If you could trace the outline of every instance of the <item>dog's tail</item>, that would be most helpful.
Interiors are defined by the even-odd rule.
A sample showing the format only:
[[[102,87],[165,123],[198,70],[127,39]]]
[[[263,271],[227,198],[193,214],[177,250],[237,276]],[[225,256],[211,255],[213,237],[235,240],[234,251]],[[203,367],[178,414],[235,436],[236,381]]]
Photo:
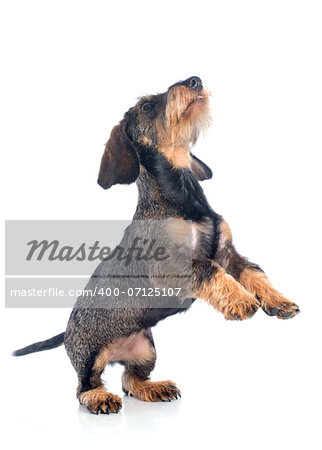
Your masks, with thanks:
[[[17,350],[12,353],[13,356],[21,356],[32,353],[41,351],[48,350],[55,348],[63,344],[64,340],[64,336],[65,334],[64,332],[62,333],[57,335],[47,340],[38,342]]]

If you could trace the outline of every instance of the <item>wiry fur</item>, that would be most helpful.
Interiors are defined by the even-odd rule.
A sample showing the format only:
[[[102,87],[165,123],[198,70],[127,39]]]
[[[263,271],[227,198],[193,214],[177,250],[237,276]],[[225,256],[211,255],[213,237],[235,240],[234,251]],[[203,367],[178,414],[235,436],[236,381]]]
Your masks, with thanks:
[[[172,400],[181,394],[173,381],[151,382],[149,376],[155,365],[156,353],[151,328],[165,317],[187,310],[196,297],[208,302],[229,320],[242,320],[251,317],[261,306],[267,313],[283,319],[293,316],[299,312],[298,307],[280,294],[272,287],[262,269],[237,253],[232,241],[232,235],[228,225],[210,206],[198,181],[211,178],[211,170],[191,153],[191,146],[195,143],[200,132],[206,129],[210,122],[208,94],[198,77],[192,77],[170,87],[166,93],[141,98],[125,115],[121,122],[113,129],[102,158],[98,183],[106,189],[117,183],[126,184],[136,181],[139,193],[138,203],[133,223],[126,231],[120,245],[125,247],[138,232],[148,235],[154,232],[176,251],[181,252],[185,242],[189,242],[193,253],[182,262],[192,267],[192,299],[186,293],[166,304],[153,307],[145,297],[135,297],[135,304],[115,297],[79,297],[72,312],[64,338],[65,347],[78,376],[77,395],[81,403],[94,413],[118,412],[121,407],[121,399],[105,390],[101,376],[106,365],[118,362],[125,368],[122,380],[124,392],[146,401]],[[107,286],[123,288],[125,281],[118,276],[126,271],[121,261],[109,260],[101,263],[95,271],[86,288],[93,291]],[[139,280],[140,286],[153,286],[169,282],[170,278],[160,281],[151,274],[156,267],[154,262],[148,262],[144,269],[151,273],[150,277]],[[48,348],[48,343],[42,343],[35,346],[35,351]],[[175,273],[176,267],[160,266]],[[53,342],[52,348],[62,341],[61,337]],[[28,352],[33,351],[29,345]]]

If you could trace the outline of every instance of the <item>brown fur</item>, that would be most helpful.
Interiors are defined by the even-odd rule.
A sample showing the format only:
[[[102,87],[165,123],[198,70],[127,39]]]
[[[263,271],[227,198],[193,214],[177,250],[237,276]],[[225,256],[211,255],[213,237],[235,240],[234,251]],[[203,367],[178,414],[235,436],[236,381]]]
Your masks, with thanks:
[[[122,125],[120,124],[113,128],[109,140],[106,144],[105,150],[101,160],[100,173],[98,183],[105,189],[116,183],[127,184],[135,181],[139,174],[140,167],[138,157],[136,153],[128,141],[122,129]]]
[[[159,146],[159,151],[164,154],[166,158],[170,161],[173,166],[178,169],[182,168],[186,168],[190,169],[191,167],[191,160],[190,151],[186,148],[183,146]]]
[[[123,385],[123,389],[129,396],[133,396],[141,400],[150,402],[169,401],[176,399],[180,396],[181,398],[181,394],[175,383],[169,380],[165,381],[155,382],[148,380],[140,380],[135,377],[130,375],[124,374],[122,379]]]
[[[286,298],[276,290],[273,287],[265,273],[251,269],[245,268],[241,273],[239,281],[247,290],[260,299],[262,309],[269,315],[275,315],[279,318],[285,319],[286,318],[290,318],[296,315],[299,310],[297,305]]]
[[[204,88],[199,92],[192,91],[184,86],[174,86],[169,94],[166,110],[166,127],[161,121],[157,121],[158,143],[160,148],[174,147],[185,147],[188,151],[190,144],[195,142],[200,132],[206,130],[210,123],[209,101],[208,103],[209,92]],[[198,96],[204,99],[197,99]]]
[[[79,398],[80,403],[88,408],[92,412],[98,414],[104,413],[105,414],[114,413],[118,413],[122,406],[122,401],[120,397],[111,393],[106,391],[105,387],[99,387],[82,393]]]
[[[95,360],[92,370],[91,383],[96,386],[102,386],[101,376],[106,366],[114,362],[121,362],[132,364],[142,364],[155,358],[155,350],[146,338],[143,331],[132,334],[126,337],[122,337],[117,339],[105,347],[102,347],[98,355]]]
[[[221,230],[220,240],[218,246],[219,248],[223,248],[227,243],[232,243],[232,234],[229,226],[227,222],[223,220],[220,225],[220,232]]]
[[[209,276],[205,277],[201,283],[192,285],[197,288],[193,295],[207,301],[220,312],[229,320],[243,320],[252,316],[259,309],[259,303],[254,296],[249,292],[222,268],[217,263],[212,263],[212,271],[209,272]],[[204,267],[200,266],[199,270],[204,270]],[[197,270],[195,266],[194,270]]]
[[[93,366],[91,375],[90,380],[92,386],[95,387],[99,387],[103,386],[102,379],[101,381],[101,376],[106,366],[109,362],[109,353],[103,347],[100,352],[98,356],[96,357],[95,362]]]
[[[153,144],[151,139],[143,135],[138,139],[138,142],[144,145],[148,146],[152,146]]]
[[[134,333],[127,337],[123,337],[118,339],[112,343],[108,345],[107,351],[109,356],[109,362],[123,361],[124,362],[143,362],[152,358],[155,354],[155,350],[151,346],[144,335],[143,331],[138,333]]]

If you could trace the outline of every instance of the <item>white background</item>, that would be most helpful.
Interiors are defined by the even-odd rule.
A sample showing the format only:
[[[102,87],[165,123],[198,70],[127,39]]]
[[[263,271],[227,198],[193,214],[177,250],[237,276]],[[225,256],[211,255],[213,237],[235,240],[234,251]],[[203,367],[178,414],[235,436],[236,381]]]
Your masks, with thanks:
[[[11,350],[64,331],[70,310],[4,310],[2,314],[3,375],[1,399],[2,420],[10,448],[122,448],[172,448],[190,445],[227,449],[321,449],[321,268],[321,121],[322,115],[321,2],[313,1],[153,1],[13,1],[1,1],[1,155],[5,160],[1,167],[2,214],[5,219],[129,219],[134,211],[137,197],[136,186],[117,186],[105,192],[96,183],[101,154],[110,131],[139,95],[165,91],[170,84],[197,74],[213,93],[213,125],[206,137],[198,142],[195,153],[212,167],[215,177],[203,185],[212,207],[226,218],[232,229],[235,243],[240,252],[261,265],[278,288],[300,305],[301,315],[290,321],[281,321],[259,312],[250,321],[228,322],[218,313],[199,301],[185,315],[169,318],[154,329],[158,360],[152,379],[172,378],[182,390],[182,400],[170,403],[150,404],[126,398],[120,415],[96,416],[87,413],[75,400],[76,376],[63,348],[15,359],[10,357]],[[107,369],[106,377],[108,389],[121,396],[120,367]]]

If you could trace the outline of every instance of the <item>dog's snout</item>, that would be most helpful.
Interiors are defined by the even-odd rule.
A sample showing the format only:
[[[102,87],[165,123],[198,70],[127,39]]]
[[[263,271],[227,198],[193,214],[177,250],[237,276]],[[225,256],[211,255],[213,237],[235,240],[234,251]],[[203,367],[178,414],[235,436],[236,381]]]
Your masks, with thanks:
[[[189,78],[182,84],[184,84],[188,87],[195,90],[198,90],[202,88],[202,82],[200,78],[196,76],[194,76]]]
[[[169,90],[174,87],[179,86],[185,86],[189,88],[197,91],[202,89],[203,85],[202,86],[202,81],[199,77],[195,76],[193,76],[183,81],[180,81],[170,86]]]

